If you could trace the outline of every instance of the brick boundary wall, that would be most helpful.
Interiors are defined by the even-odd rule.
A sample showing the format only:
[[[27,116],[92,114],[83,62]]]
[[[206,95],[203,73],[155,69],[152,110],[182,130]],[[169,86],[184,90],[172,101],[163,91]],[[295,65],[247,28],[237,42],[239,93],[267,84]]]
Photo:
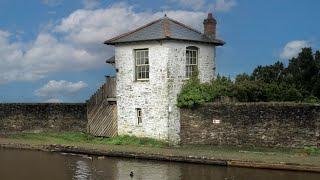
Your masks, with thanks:
[[[298,147],[296,148],[315,146],[320,146],[320,105],[291,103],[247,103],[221,104],[209,103],[195,109],[181,109],[181,130],[180,135],[182,144],[216,145],[247,146],[276,147]]]
[[[86,103],[76,103],[72,104],[62,103],[36,103],[32,104],[26,103],[5,103],[0,105],[0,134],[6,134],[20,132],[25,132],[58,131],[86,131],[87,120],[86,109]]]

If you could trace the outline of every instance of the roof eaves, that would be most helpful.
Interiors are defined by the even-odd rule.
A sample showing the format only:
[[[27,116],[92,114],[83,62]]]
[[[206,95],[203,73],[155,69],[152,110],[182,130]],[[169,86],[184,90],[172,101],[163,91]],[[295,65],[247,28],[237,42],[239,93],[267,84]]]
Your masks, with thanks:
[[[120,42],[122,41],[118,42],[110,42],[104,43],[108,45],[124,44],[132,43],[143,42],[158,41],[172,39],[169,37],[164,37],[162,38],[152,39],[136,40],[130,41],[126,41]]]
[[[209,44],[213,44],[217,46],[222,46],[226,43],[223,41],[218,39],[210,40],[211,39],[203,40],[196,40],[186,39],[182,39],[169,37],[166,37],[162,38],[155,39],[141,40],[131,41],[127,42],[129,41],[121,42],[112,42],[107,44],[110,45],[123,44],[132,43],[147,42],[154,41],[171,40],[182,41],[189,42],[193,42]]]
[[[184,39],[174,38],[170,38],[171,40],[184,41],[193,42],[202,43],[209,44],[213,44],[217,46],[222,46],[226,43],[224,41],[216,39],[212,40],[198,40]]]
[[[110,57],[110,58],[106,60],[106,63],[114,63],[115,61],[115,56],[114,56]]]

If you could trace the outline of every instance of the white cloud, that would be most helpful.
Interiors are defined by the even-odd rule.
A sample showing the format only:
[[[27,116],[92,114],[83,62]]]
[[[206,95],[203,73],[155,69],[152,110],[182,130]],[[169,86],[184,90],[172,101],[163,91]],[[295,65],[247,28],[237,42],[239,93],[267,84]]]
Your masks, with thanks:
[[[237,5],[237,4],[236,0],[216,0],[215,6],[215,10],[218,11],[225,12],[230,11],[233,7]]]
[[[107,39],[119,34],[126,32],[153,20],[163,17],[164,13],[162,12],[151,13],[149,12],[135,12],[132,7],[125,4],[117,4],[109,8],[93,10],[78,10],[74,12],[70,15],[62,20],[61,24],[56,27],[55,30],[56,32],[65,33],[68,40],[75,43],[79,43],[83,45],[91,45],[94,43],[100,43]],[[190,25],[195,26],[198,28],[202,28],[202,24],[203,20],[206,16],[206,13],[200,12],[184,11],[170,11],[166,12],[169,17],[173,18]]]
[[[60,99],[54,98],[50,99],[49,99],[44,102],[48,103],[62,103],[64,102]]]
[[[305,47],[309,47],[310,45],[311,44],[307,41],[301,40],[293,40],[295,41],[288,42],[283,49],[284,50],[280,53],[280,57],[283,59],[291,59],[292,57],[296,57],[301,51],[301,49]]]
[[[103,42],[108,39],[121,33],[126,32],[153,20],[163,17],[164,12],[135,12],[132,6],[123,3],[100,9],[83,9],[77,10],[61,20],[57,25],[51,24],[52,27],[44,30],[31,42],[12,41],[11,34],[0,30],[0,84],[17,81],[35,81],[39,79],[44,78],[54,73],[61,72],[70,72],[88,70],[102,67],[106,58],[113,55],[113,48],[109,46],[105,46]],[[177,20],[194,27],[199,30],[203,29],[202,23],[207,13],[200,11],[170,10],[166,12],[169,17]]]
[[[61,43],[56,38],[49,34],[39,34],[35,41],[29,44],[25,44],[18,42],[11,43],[9,40],[10,34],[6,32],[0,31],[0,83],[3,83],[15,81],[34,81],[46,77],[50,73],[62,71],[80,71],[85,69],[89,69],[93,67],[97,67],[97,62],[101,60],[101,56],[98,54],[94,54],[83,48],[77,48],[67,43]]]
[[[100,4],[100,0],[83,0],[83,2],[84,8],[88,9],[92,9],[98,7]]]
[[[42,3],[49,6],[56,6],[61,4],[63,0],[41,0]]]
[[[87,84],[81,81],[74,83],[63,80],[59,81],[52,80],[39,89],[35,91],[35,95],[41,97],[49,97],[55,99],[57,99],[54,97],[68,96],[76,94],[76,93],[85,88],[88,86]]]

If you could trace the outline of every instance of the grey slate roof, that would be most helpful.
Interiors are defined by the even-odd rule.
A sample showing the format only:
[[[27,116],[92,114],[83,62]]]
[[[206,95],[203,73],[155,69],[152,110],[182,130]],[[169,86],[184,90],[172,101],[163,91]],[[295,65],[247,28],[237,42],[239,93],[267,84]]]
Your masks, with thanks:
[[[114,56],[110,57],[110,58],[106,60],[106,63],[113,64],[115,63],[115,56]]]
[[[162,40],[179,40],[197,42],[213,44],[218,46],[222,46],[225,42],[221,40],[217,39],[212,39],[206,36],[202,33],[190,27],[179,22],[169,18],[165,16],[165,17],[152,22],[130,32],[126,33],[105,41],[105,44],[112,45],[123,43],[137,42],[141,41]]]

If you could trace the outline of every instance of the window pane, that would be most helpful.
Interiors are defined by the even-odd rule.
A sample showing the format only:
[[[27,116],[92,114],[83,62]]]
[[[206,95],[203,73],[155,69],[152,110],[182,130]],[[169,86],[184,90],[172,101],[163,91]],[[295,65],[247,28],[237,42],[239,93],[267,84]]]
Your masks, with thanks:
[[[145,54],[147,58],[149,56],[148,51],[145,51],[146,54]]]
[[[135,50],[135,54],[136,54],[135,58],[136,64],[136,79],[148,79],[149,77],[149,63],[148,50]]]
[[[136,57],[138,61],[139,62],[141,62],[139,60],[141,59],[141,55],[140,52],[137,52],[137,57]],[[139,63],[139,64],[140,64],[141,63]]]
[[[196,48],[191,48],[193,49],[187,49],[186,52],[186,77],[189,78],[193,75],[197,68],[198,52],[198,51],[194,49]]]
[[[144,77],[148,79],[149,77],[149,66],[146,66],[146,77]]]
[[[142,74],[141,70],[138,74],[138,79],[141,79],[142,78]]]

